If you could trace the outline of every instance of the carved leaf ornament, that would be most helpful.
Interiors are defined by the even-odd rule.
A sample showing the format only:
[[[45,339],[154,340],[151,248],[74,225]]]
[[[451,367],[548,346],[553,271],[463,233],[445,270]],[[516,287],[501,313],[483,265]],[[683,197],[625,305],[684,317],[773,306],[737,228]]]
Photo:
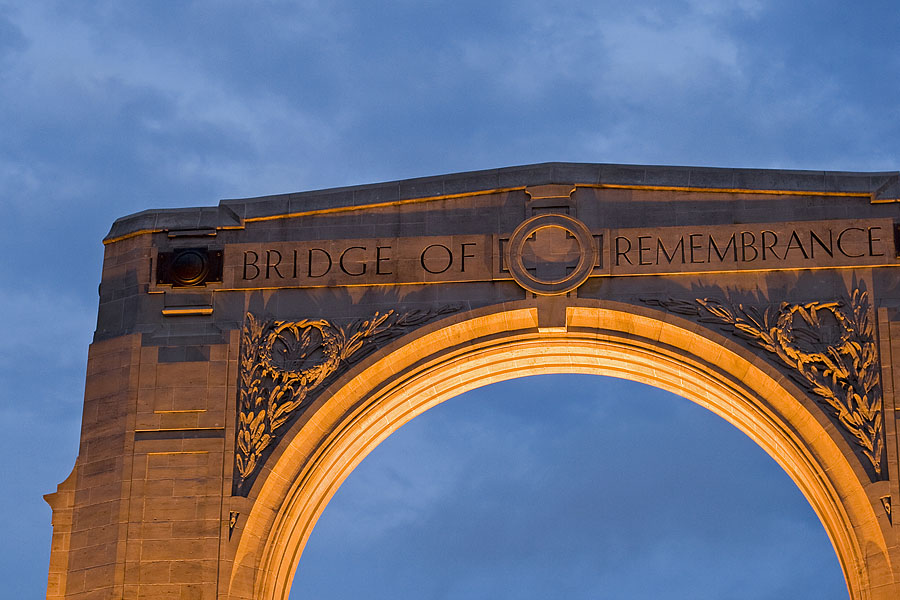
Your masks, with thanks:
[[[364,349],[375,349],[379,344],[400,336],[411,328],[425,323],[441,315],[460,310],[459,306],[446,306],[435,310],[416,310],[400,314],[390,311],[340,326],[326,320],[301,320],[297,321],[263,320],[250,313],[246,313],[241,342],[237,434],[235,458],[235,493],[245,494],[264,458],[264,454],[278,437],[281,428],[323,388],[322,384],[344,367],[368,353]]]
[[[691,300],[644,300],[678,314],[700,317],[699,321],[717,323],[729,327],[733,333],[772,354],[784,365],[790,368],[793,378],[815,396],[851,437],[870,464],[879,480],[887,477],[882,471],[884,440],[882,404],[878,358],[873,324],[870,319],[867,292],[856,288],[848,301],[827,302],[815,301],[802,304],[783,303],[763,308],[732,303],[713,298]]]

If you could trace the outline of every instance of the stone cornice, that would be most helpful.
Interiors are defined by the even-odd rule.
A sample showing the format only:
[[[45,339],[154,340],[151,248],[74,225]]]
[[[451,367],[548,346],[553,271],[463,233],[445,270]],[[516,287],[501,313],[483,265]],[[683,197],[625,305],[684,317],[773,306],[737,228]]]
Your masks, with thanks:
[[[526,187],[551,184],[571,184],[584,187],[688,191],[729,192],[816,196],[855,196],[868,198],[872,202],[895,202],[900,200],[900,172],[849,172],[654,166],[554,162],[418,178],[389,182],[241,199],[223,199],[217,207],[148,210],[118,219],[104,240],[106,244],[136,235],[164,231],[201,233],[243,228],[245,222],[327,212],[334,212],[522,189]]]

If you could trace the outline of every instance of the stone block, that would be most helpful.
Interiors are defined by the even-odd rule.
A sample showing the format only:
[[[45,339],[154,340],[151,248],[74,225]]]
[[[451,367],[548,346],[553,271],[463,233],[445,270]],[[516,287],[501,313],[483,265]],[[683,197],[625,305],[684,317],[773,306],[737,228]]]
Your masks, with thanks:
[[[47,598],[159,598],[274,597],[276,584],[267,573],[291,573],[298,548],[288,532],[313,526],[335,481],[390,431],[414,416],[472,386],[521,375],[551,371],[614,374],[677,392],[727,418],[779,459],[815,505],[846,563],[853,597],[894,598],[899,571],[867,549],[899,551],[879,502],[891,485],[883,474],[896,471],[896,426],[891,414],[878,432],[890,449],[886,472],[856,449],[851,421],[837,420],[802,384],[804,364],[816,363],[809,339],[839,353],[848,334],[861,346],[890,338],[880,346],[880,377],[898,378],[900,291],[894,225],[899,174],[563,163],[546,163],[325,190],[224,201],[217,207],[148,211],[117,220],[106,241],[97,331],[89,354],[80,453],[71,487],[50,496],[55,518]],[[223,248],[223,282],[177,289],[154,282],[153,257],[198,240]],[[567,215],[580,222],[575,233],[548,222],[512,250],[513,233],[533,214]],[[830,311],[858,302],[862,291],[879,319],[877,333],[845,330],[863,325]],[[272,437],[250,479],[241,479],[247,440],[262,432]],[[164,316],[163,307],[210,306],[212,314]],[[556,295],[555,282],[586,268],[586,281]],[[769,319],[759,332],[746,307]],[[882,381],[879,389],[892,399],[895,381]],[[827,324],[802,318],[813,307]],[[288,420],[275,426],[271,415],[280,409]],[[781,359],[792,351],[807,363]],[[771,345],[794,342],[780,354]]]

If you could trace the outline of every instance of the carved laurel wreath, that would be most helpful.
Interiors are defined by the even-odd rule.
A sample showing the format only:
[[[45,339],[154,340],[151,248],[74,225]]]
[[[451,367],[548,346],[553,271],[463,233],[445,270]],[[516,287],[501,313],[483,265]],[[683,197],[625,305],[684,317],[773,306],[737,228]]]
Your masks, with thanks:
[[[360,358],[378,345],[401,335],[411,328],[420,325],[441,315],[459,310],[459,306],[447,306],[434,310],[415,310],[400,314],[392,311],[356,321],[346,326],[339,326],[329,321],[304,319],[297,321],[263,320],[247,312],[241,339],[237,437],[235,457],[235,493],[246,493],[246,483],[251,483],[263,459],[263,454],[278,437],[280,429],[304,406],[309,404],[325,382],[341,368]]]
[[[870,319],[867,292],[856,288],[848,301],[813,302],[794,304],[786,302],[764,308],[731,303],[715,298],[688,300],[643,300],[673,312],[728,326],[733,333],[772,354],[784,365],[790,368],[793,378],[814,395],[849,434],[868,460],[878,478],[884,478],[882,467],[884,439],[881,389],[874,326]]]

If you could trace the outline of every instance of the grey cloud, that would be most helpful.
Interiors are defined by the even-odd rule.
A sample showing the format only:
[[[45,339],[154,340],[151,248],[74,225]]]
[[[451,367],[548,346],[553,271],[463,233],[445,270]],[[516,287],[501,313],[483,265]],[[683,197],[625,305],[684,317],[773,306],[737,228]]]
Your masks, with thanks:
[[[8,383],[5,390],[20,396],[11,405],[24,414],[43,417],[50,421],[69,419],[71,414],[80,412],[83,386],[83,375],[87,358],[87,347],[91,340],[90,332],[95,322],[95,306],[66,291],[51,293],[34,285],[13,290],[0,290],[0,301],[6,321],[4,337],[0,341],[0,379]]]
[[[0,6],[0,61],[6,60],[12,55],[14,55],[26,49],[29,44],[28,40],[20,28],[11,20],[7,16],[4,7]],[[2,62],[0,62],[0,78],[2,78]]]

